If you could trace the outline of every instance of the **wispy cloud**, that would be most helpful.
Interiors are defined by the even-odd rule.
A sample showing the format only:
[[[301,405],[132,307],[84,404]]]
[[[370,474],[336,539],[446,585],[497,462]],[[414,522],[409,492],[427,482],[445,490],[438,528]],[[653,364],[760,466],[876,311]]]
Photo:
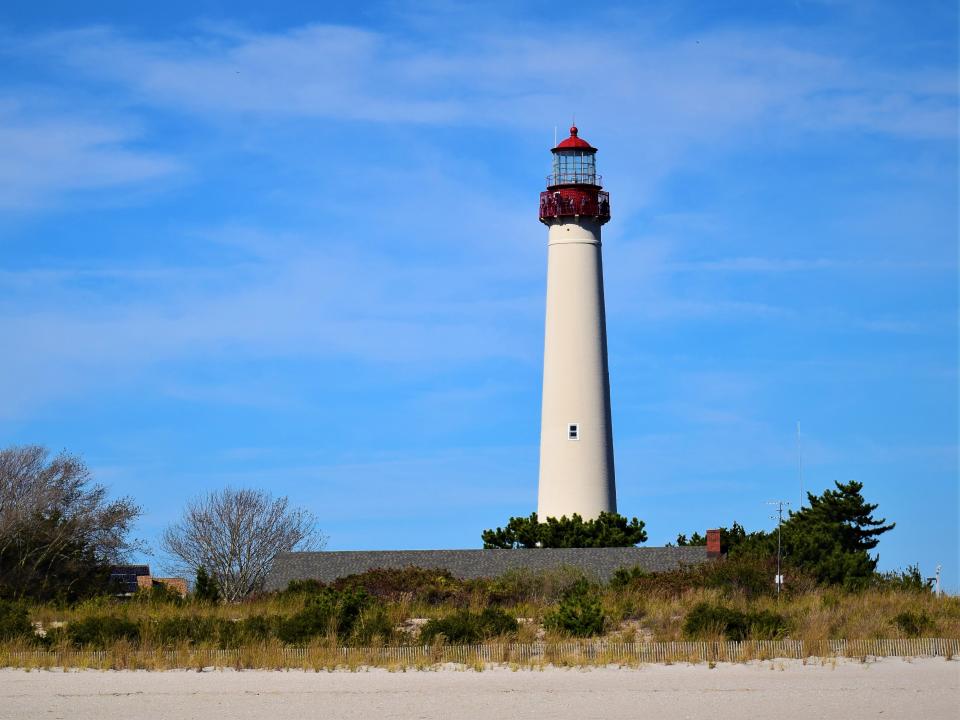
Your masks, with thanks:
[[[85,121],[54,110],[29,109],[15,104],[0,107],[0,187],[0,210],[34,208],[52,195],[66,192],[103,189],[140,184],[176,173],[181,168],[177,160],[159,153],[135,148],[140,134],[130,127],[108,122]]]

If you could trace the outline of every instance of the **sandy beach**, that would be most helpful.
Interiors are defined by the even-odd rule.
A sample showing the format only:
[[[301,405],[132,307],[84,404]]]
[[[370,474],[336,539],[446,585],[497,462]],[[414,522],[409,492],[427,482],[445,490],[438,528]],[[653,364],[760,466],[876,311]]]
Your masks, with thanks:
[[[357,672],[249,671],[214,670],[204,671],[0,671],[0,718],[58,718],[84,720],[223,718],[281,720],[287,718],[321,717],[326,719],[397,718],[577,718],[646,717],[668,720],[684,718],[841,718],[957,718],[960,714],[960,663],[937,659],[888,659],[871,662],[842,661],[818,665],[787,660],[742,664],[696,665],[651,665],[638,668],[513,670],[501,667],[480,672],[450,669],[391,673],[382,669]]]

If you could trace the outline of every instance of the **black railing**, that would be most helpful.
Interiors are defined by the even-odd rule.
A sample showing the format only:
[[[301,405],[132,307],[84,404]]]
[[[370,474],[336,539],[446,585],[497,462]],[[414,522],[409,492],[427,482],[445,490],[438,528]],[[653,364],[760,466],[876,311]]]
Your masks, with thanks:
[[[572,185],[574,184],[596,186],[598,187],[602,186],[602,176],[595,173],[562,172],[549,175],[546,178],[547,187],[551,187],[561,185]]]

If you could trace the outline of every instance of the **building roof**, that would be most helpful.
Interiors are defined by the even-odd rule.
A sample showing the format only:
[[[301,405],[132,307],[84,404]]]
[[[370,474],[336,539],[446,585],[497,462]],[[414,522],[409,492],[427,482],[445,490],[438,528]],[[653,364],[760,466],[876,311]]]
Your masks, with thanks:
[[[596,152],[596,148],[592,147],[589,143],[582,139],[578,135],[578,129],[575,125],[570,128],[570,136],[566,139],[560,142],[552,151],[571,149],[578,149]]]
[[[264,588],[269,591],[285,589],[291,580],[314,579],[330,583],[338,578],[378,568],[400,569],[412,566],[429,569],[446,569],[458,578],[469,579],[498,576],[513,570],[526,569],[534,572],[555,569],[566,566],[581,569],[586,574],[600,581],[608,581],[617,569],[639,567],[649,572],[673,570],[685,565],[696,565],[707,561],[706,547],[690,547],[519,549],[375,551],[333,551],[284,553],[276,557]]]

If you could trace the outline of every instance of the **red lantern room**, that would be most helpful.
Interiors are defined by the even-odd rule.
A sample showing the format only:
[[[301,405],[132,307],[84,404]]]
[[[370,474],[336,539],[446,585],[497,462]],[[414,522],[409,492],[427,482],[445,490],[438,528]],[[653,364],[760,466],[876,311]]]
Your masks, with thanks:
[[[578,136],[578,128],[574,125],[570,130],[570,136],[553,148],[553,173],[547,177],[547,190],[540,194],[540,221],[548,224],[559,218],[574,218],[585,217],[597,220],[602,224],[610,220],[609,193],[602,190],[602,178],[596,172],[595,157],[597,150]]]

